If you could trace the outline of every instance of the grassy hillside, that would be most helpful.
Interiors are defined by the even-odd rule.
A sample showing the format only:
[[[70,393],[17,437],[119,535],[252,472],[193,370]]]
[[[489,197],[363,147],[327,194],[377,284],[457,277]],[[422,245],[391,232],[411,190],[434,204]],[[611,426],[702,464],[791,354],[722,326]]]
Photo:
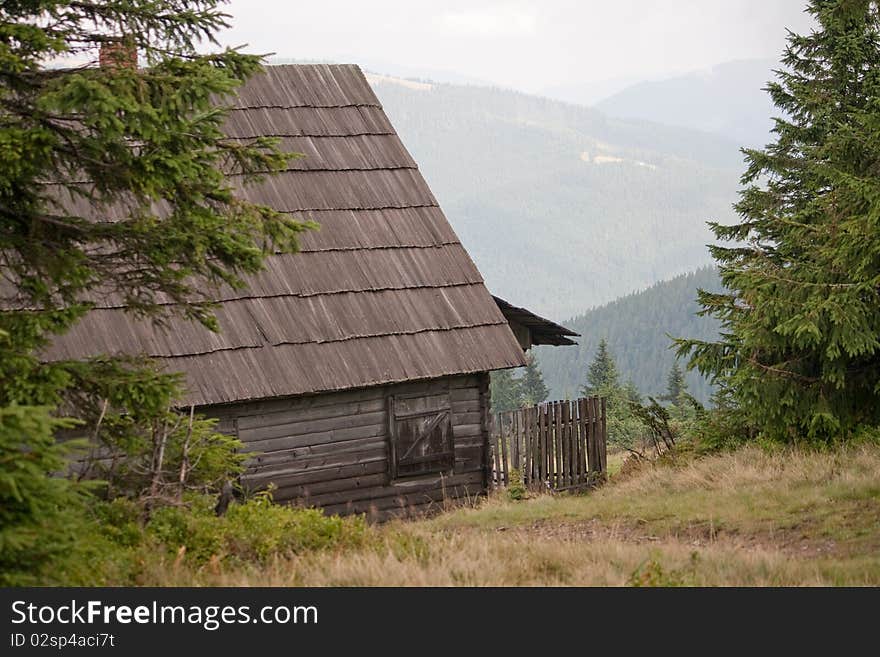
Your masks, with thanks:
[[[581,334],[577,346],[561,347],[541,347],[535,351],[552,399],[575,395],[585,380],[587,368],[601,339],[605,338],[616,359],[623,381],[631,377],[644,394],[659,394],[665,390],[667,374],[674,361],[674,353],[669,349],[670,341],[667,335],[712,339],[717,335],[718,325],[713,319],[697,317],[696,289],[720,290],[720,281],[714,268],[706,267],[697,271],[655,284],[641,292],[627,295],[562,323]],[[709,383],[694,371],[687,374],[690,393],[705,402],[710,394]]]
[[[302,552],[295,556],[271,560],[264,568],[215,565],[196,570],[177,563],[155,564],[144,576],[144,584],[173,585],[372,586],[568,585],[729,586],[832,585],[880,585],[880,495],[875,474],[880,470],[880,448],[873,446],[828,453],[782,451],[772,454],[752,448],[732,453],[648,464],[625,476],[618,475],[605,487],[583,496],[543,495],[521,502],[509,502],[501,496],[424,521],[391,524],[371,529],[365,541],[353,546]]]
[[[502,297],[558,320],[651,284],[709,263],[707,220],[730,221],[742,161],[735,142],[698,132],[610,118],[595,110],[505,90],[444,84],[407,83],[372,77],[375,91],[492,290]]]

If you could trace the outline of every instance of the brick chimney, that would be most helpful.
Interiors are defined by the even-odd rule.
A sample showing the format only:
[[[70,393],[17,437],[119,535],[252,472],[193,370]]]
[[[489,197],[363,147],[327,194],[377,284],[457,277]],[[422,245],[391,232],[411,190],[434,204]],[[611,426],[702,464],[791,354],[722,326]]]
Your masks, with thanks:
[[[138,65],[138,59],[137,48],[130,42],[121,37],[113,37],[101,42],[99,54],[99,64],[101,68],[110,67],[121,67],[133,69],[137,69]]]

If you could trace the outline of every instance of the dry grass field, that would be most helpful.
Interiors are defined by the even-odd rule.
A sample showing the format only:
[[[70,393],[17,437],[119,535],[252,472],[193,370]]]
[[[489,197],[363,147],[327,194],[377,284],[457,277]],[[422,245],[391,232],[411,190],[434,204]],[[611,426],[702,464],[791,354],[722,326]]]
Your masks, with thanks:
[[[584,495],[537,495],[522,501],[509,501],[503,494],[420,521],[394,522],[370,529],[370,541],[358,547],[320,551],[275,561],[259,570],[210,566],[195,570],[163,566],[150,572],[145,585],[400,586],[643,585],[653,586],[720,585],[880,585],[880,448],[873,446],[826,452],[779,451],[771,453],[754,448],[718,455],[686,457],[624,469],[602,488]]]

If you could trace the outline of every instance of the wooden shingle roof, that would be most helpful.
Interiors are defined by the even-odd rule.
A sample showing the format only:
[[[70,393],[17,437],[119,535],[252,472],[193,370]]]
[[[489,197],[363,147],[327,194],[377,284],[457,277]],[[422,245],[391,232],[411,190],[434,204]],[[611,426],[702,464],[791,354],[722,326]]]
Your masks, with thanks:
[[[340,65],[272,66],[242,87],[225,129],[230,137],[278,136],[283,149],[306,155],[291,162],[287,171],[240,190],[240,196],[321,224],[321,229],[303,234],[300,253],[269,256],[264,272],[249,278],[246,290],[223,289],[217,296],[220,333],[212,333],[193,323],[174,321],[163,329],[133,318],[108,298],[50,347],[48,359],[79,358],[98,354],[143,353],[165,360],[168,369],[186,374],[189,404],[204,405],[321,392],[521,366],[524,355],[475,266],[446,219],[415,164],[398,137],[359,68]]]

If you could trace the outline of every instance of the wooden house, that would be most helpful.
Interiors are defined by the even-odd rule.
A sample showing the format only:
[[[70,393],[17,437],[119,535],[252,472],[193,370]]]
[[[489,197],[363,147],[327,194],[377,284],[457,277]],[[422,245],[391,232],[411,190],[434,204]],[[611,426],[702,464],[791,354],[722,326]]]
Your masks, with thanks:
[[[487,486],[489,413],[489,371],[524,365],[524,347],[566,339],[568,330],[507,304],[499,308],[357,66],[296,65],[271,67],[242,87],[225,129],[230,138],[279,136],[283,150],[305,154],[280,174],[241,190],[242,196],[322,225],[301,238],[301,253],[272,255],[263,272],[248,279],[247,290],[223,290],[218,296],[219,334],[192,323],[175,321],[162,331],[110,304],[99,304],[72,331],[52,345],[48,358],[79,358],[96,354],[145,353],[166,362],[168,370],[184,372],[188,391],[186,404],[220,420],[220,430],[237,435],[254,454],[244,483],[252,488],[275,484],[275,500],[322,507],[332,513],[368,512],[377,517],[422,510],[442,499],[481,494]],[[515,338],[504,312],[520,327]]]

